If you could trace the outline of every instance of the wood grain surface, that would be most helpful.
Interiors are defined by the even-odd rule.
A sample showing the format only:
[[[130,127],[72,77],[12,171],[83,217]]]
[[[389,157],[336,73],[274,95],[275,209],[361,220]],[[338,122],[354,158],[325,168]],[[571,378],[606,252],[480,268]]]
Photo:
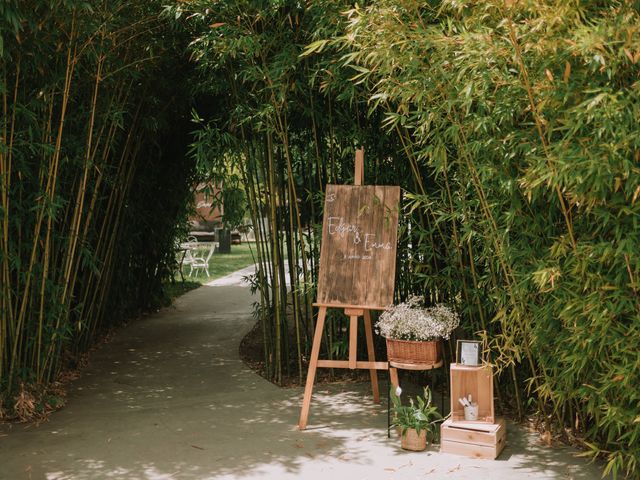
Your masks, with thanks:
[[[400,195],[400,186],[372,186],[328,185],[326,189],[318,286],[318,303],[334,306],[357,305],[372,308],[381,308],[392,304],[395,279],[398,215]]]

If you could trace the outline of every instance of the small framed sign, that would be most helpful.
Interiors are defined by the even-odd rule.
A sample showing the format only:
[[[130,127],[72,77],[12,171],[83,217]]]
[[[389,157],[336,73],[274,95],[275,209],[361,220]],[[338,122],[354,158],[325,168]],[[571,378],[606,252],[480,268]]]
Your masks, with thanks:
[[[481,365],[482,341],[457,340],[457,347],[456,362],[461,365],[476,366]]]

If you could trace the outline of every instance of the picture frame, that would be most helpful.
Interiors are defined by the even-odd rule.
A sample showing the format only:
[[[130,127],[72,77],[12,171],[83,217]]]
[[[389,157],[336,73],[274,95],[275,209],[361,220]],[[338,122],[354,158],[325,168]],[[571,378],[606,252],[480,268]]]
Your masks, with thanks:
[[[457,340],[456,357],[456,363],[461,365],[472,366],[478,366],[482,364],[482,341],[462,340]]]

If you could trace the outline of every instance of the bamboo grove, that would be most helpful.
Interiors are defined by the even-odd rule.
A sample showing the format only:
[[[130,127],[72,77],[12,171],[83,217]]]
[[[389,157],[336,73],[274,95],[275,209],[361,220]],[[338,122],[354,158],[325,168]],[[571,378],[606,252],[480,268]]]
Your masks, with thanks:
[[[485,337],[491,361],[498,366],[499,403],[520,417],[534,412],[546,432],[581,444],[588,454],[604,458],[613,475],[636,476],[640,457],[640,353],[640,248],[640,100],[640,19],[636,2],[547,1],[385,0],[359,3],[325,0],[149,1],[11,0],[0,3],[0,413],[9,411],[18,391],[42,389],[40,408],[46,409],[46,386],[112,325],[156,304],[175,265],[174,242],[182,231],[193,184],[204,179],[222,185],[227,225],[240,225],[245,208],[256,233],[258,271],[251,281],[256,294],[255,315],[262,328],[266,376],[279,383],[289,375],[304,376],[314,324],[314,302],[324,185],[352,182],[354,147],[365,146],[367,183],[401,185],[404,190],[396,283],[398,300],[417,292],[430,302],[449,302],[464,318],[458,337]],[[347,345],[345,318],[333,312],[322,347],[329,358],[343,355]]]
[[[180,218],[184,218],[194,167],[184,152],[190,125],[188,96],[178,90],[187,72],[185,45],[161,16],[157,2],[109,0],[98,2],[70,1],[4,1],[0,7],[0,175],[2,190],[0,213],[0,414],[10,412],[17,393],[27,391],[35,400],[36,411],[22,412],[23,416],[44,411],[60,400],[47,394],[46,385],[56,379],[62,367],[69,367],[112,325],[157,303],[162,295],[162,280],[170,274],[174,257],[173,238]]]
[[[303,374],[311,336],[323,188],[326,183],[351,181],[354,146],[365,146],[368,183],[399,184],[406,190],[398,262],[397,294],[400,299],[413,292],[455,305],[465,319],[459,336],[480,335],[487,340],[490,358],[499,368],[500,399],[520,416],[534,410],[547,432],[581,443],[589,455],[605,457],[609,473],[633,476],[640,458],[639,383],[640,289],[640,138],[639,129],[640,17],[633,2],[493,1],[444,1],[386,0],[354,7],[349,2],[309,1],[214,2],[195,0],[178,2],[167,11],[191,35],[190,53],[198,71],[198,93],[214,98],[217,110],[200,119],[191,155],[215,178],[243,187],[258,239],[260,268],[253,284],[259,296],[255,312],[263,328],[267,376],[279,382],[287,370]],[[338,355],[344,348],[344,323],[336,316],[325,339],[326,355]],[[285,259],[292,268],[286,279]]]

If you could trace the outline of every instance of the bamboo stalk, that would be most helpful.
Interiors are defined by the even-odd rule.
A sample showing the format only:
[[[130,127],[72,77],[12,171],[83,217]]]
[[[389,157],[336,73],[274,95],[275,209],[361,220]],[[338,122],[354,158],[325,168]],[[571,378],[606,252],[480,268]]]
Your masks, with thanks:
[[[36,371],[36,381],[42,381],[42,371],[41,369],[42,359],[41,355],[43,343],[43,331],[45,320],[45,290],[47,285],[48,273],[50,262],[50,252],[51,250],[50,237],[48,234],[45,239],[43,263],[43,272],[41,276],[40,293],[40,308],[38,314],[37,337],[37,345],[34,351]],[[52,94],[49,104],[47,123],[43,133],[43,143],[51,143],[51,136],[53,120],[54,97]],[[43,184],[43,177],[41,177],[39,183]]]
[[[455,242],[455,249],[460,271],[460,276],[462,283],[462,287],[463,297],[466,303],[470,303],[469,298],[467,283],[464,273],[466,270],[463,260],[462,253],[462,246],[459,237],[457,223],[455,219],[451,222],[454,244]],[[443,172],[444,183],[451,215],[455,212],[447,170],[447,161],[445,156]]]
[[[544,133],[538,105],[534,100],[532,88],[530,83],[528,71],[524,62],[521,49],[515,31],[512,19],[509,15],[509,37],[515,51],[516,58],[521,74],[522,81],[525,88],[530,105],[536,127],[545,155],[549,169],[552,171],[554,176],[558,175],[554,164],[551,159],[548,142]],[[576,251],[577,245],[574,234],[572,221],[571,221],[564,197],[558,185],[554,185],[554,189],[564,218],[568,233],[574,252]]]
[[[272,297],[274,304],[275,326],[275,369],[274,376],[276,383],[280,383],[282,379],[282,352],[281,348],[282,336],[281,326],[282,312],[282,308],[279,287],[280,289],[278,270],[280,267],[280,259],[278,241],[279,234],[278,231],[276,206],[278,201],[274,176],[275,170],[275,166],[273,156],[273,146],[271,133],[267,131],[267,173],[269,193],[269,208],[271,227],[271,240],[272,254],[271,258],[273,271],[272,280]]]
[[[72,20],[69,46],[67,52],[65,79],[55,149],[50,162],[44,201],[38,210],[36,222],[34,229],[33,242],[30,258],[26,274],[26,280],[20,304],[20,308],[16,322],[15,334],[12,349],[8,378],[8,384],[11,386],[15,369],[20,356],[22,329],[29,305],[31,281],[37,258],[38,246],[38,241],[45,213],[46,201],[55,197],[58,169],[61,154],[63,133],[69,98],[73,71],[76,63],[76,48],[75,44],[76,30],[75,11]],[[48,215],[47,232],[51,231],[51,215]]]
[[[2,187],[1,197],[3,214],[2,223],[2,286],[0,315],[0,373],[5,371],[5,364],[8,360],[5,345],[8,334],[9,326],[13,324],[13,312],[11,300],[9,248],[9,195],[11,170],[9,164],[8,153],[5,154],[4,149],[0,149],[0,179]],[[3,89],[3,112],[2,145],[8,145],[8,152],[12,151],[11,141],[7,141],[9,135],[8,130],[14,131],[18,79],[15,81],[13,107],[11,126],[9,127],[7,123],[9,109],[8,104],[8,88]],[[7,86],[7,72],[3,67],[3,83]],[[15,66],[18,71],[19,63]]]
[[[81,181],[77,192],[72,222],[70,230],[69,243],[66,250],[66,258],[64,263],[63,278],[63,289],[61,294],[60,303],[65,306],[67,300],[67,294],[73,290],[73,269],[83,213],[87,185],[91,163],[91,153],[93,145],[93,141],[95,118],[97,107],[98,93],[101,80],[101,76],[104,57],[101,55],[98,61],[90,112],[84,162]]]

